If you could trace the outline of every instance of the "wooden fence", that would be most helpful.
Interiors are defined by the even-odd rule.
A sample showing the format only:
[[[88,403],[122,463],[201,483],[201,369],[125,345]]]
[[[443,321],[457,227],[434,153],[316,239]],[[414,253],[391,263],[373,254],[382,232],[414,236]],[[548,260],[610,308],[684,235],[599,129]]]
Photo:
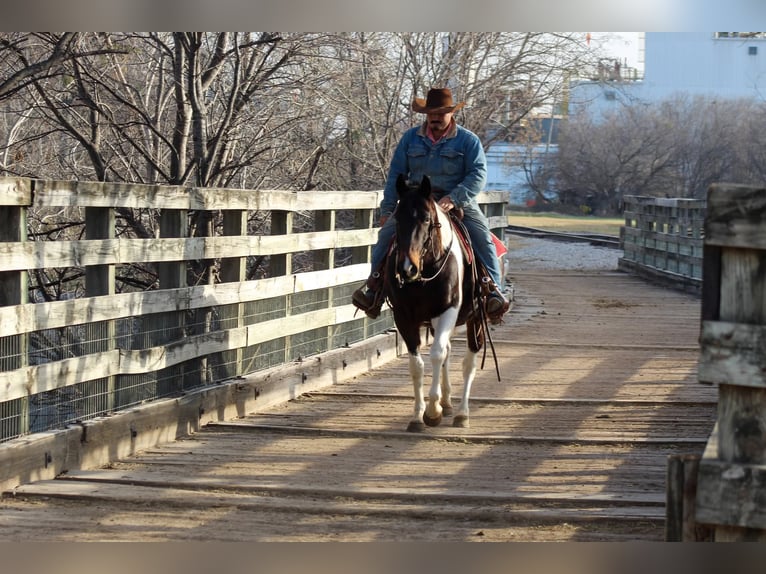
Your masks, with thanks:
[[[350,294],[368,276],[370,249],[377,236],[376,213],[382,192],[262,191],[19,179],[1,179],[0,188],[0,442],[104,416],[163,397],[179,396],[281,365],[291,365],[333,350],[342,349],[391,329],[393,323],[388,311],[372,322],[350,304]],[[78,235],[53,241],[28,239],[27,217],[36,210],[80,208],[85,222]],[[29,274],[42,269],[82,269],[77,296],[53,301],[29,301]],[[155,237],[117,236],[116,218],[132,208],[157,211],[158,231]],[[484,193],[479,200],[499,236],[505,226],[504,199],[501,193]],[[157,274],[152,289],[136,290],[120,278],[137,264]],[[217,223],[215,233],[190,237],[189,217],[204,214]],[[246,274],[258,257],[268,260],[266,276],[248,280]],[[191,267],[212,270],[190,284]],[[253,234],[250,222],[256,217],[265,233]]]
[[[624,201],[624,214],[625,222],[622,232],[623,256],[619,261],[619,268],[629,272],[669,286],[697,294],[701,293],[704,228],[706,205],[704,200],[654,198],[639,196],[625,196]]]
[[[766,383],[766,189],[746,186],[718,185],[711,187],[708,196],[708,212],[705,226],[704,277],[700,342],[701,346],[699,381],[717,385],[719,402],[717,423],[699,465],[696,489],[696,521],[713,529],[715,541],[766,540]]]

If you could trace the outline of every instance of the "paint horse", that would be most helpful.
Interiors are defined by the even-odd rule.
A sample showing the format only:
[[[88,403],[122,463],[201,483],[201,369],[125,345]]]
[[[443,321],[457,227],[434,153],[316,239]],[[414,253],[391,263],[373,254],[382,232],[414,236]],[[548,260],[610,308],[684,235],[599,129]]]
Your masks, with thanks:
[[[475,295],[478,288],[472,253],[464,253],[455,223],[437,204],[432,194],[430,180],[425,176],[419,185],[411,186],[401,174],[397,180],[398,204],[396,211],[396,234],[386,264],[384,284],[385,293],[392,310],[395,324],[409,352],[409,368],[414,390],[414,412],[406,430],[420,433],[428,426],[438,426],[444,416],[453,415],[452,394],[449,373],[451,338],[457,326],[466,325],[468,348],[462,363],[463,383],[462,396],[453,420],[454,427],[469,427],[469,397],[476,370],[477,353],[483,348],[486,318]],[[420,353],[421,329],[425,326],[430,329],[433,339],[429,354],[432,367],[432,380],[427,400],[423,397],[424,362]]]

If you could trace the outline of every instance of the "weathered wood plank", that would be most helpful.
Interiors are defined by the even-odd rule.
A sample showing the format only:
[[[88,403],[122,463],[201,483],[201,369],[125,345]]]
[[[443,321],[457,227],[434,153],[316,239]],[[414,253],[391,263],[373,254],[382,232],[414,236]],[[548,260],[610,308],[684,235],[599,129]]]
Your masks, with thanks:
[[[766,250],[766,189],[758,186],[716,184],[711,186],[707,196],[708,212],[705,227],[705,244],[714,246],[749,249]]]
[[[700,338],[701,348],[699,371],[699,381],[717,384],[732,384],[744,386],[766,388],[766,326],[720,321],[702,321]]]
[[[249,210],[254,211],[277,210],[295,211],[329,209],[376,209],[382,198],[382,190],[368,191],[323,191],[247,190],[227,188],[205,188],[138,184],[73,181],[31,180],[20,178],[0,178],[0,185],[3,192],[0,205],[28,206],[32,204],[31,183],[35,183],[34,205],[38,207],[108,207],[194,210]],[[479,203],[505,203],[504,192],[486,191],[476,196]]]
[[[680,407],[652,408],[624,407],[623,412],[605,407],[575,408],[571,405],[515,405],[487,403],[477,403],[472,411],[471,429],[460,430],[453,429],[447,417],[442,426],[432,429],[428,436],[448,440],[454,436],[465,442],[546,441],[561,443],[586,442],[596,444],[609,442],[665,444],[675,442],[690,445],[703,445],[715,419],[715,405],[702,408],[688,408],[689,413],[682,413]],[[216,428],[232,428],[255,431],[287,427],[297,433],[315,435],[326,433],[364,437],[376,436],[380,431],[392,436],[406,428],[411,412],[411,401],[369,400],[365,402],[331,401],[325,404],[302,397],[294,404],[277,407],[269,413],[261,413],[255,421],[242,420],[215,424]]]
[[[700,463],[696,505],[697,509],[696,516],[697,521],[717,525],[766,529],[766,464],[755,465],[732,463],[721,460],[705,459]]]
[[[432,503],[456,506],[465,504],[493,506],[503,504],[534,502],[556,503],[577,501],[582,503],[610,505],[616,518],[620,509],[629,508],[633,505],[643,505],[642,516],[659,518],[662,514],[663,499],[655,493],[639,492],[599,492],[593,485],[569,492],[573,484],[561,485],[541,484],[531,488],[528,481],[513,483],[506,482],[502,490],[485,483],[481,476],[472,490],[451,488],[440,480],[441,473],[436,470],[431,472],[432,484],[423,483],[426,473],[418,477],[418,486],[409,486],[402,480],[395,480],[392,467],[392,481],[370,481],[338,487],[322,483],[280,484],[276,479],[266,480],[257,476],[266,470],[275,478],[277,469],[264,468],[263,462],[234,468],[205,468],[212,474],[204,475],[204,468],[193,468],[188,476],[179,475],[177,469],[159,469],[152,467],[147,471],[122,469],[119,477],[109,471],[84,471],[63,475],[59,483],[49,481],[23,486],[16,490],[16,495],[43,496],[69,496],[68,489],[76,496],[99,489],[110,490],[113,497],[119,497],[122,490],[117,485],[140,485],[146,488],[166,487],[208,491],[250,493],[257,503],[264,494],[276,504],[280,504],[278,496],[310,496],[315,499],[330,499],[338,497],[353,498],[359,500]],[[398,474],[406,478],[406,471]],[[251,472],[256,478],[249,478]]]
[[[192,210],[251,210],[255,211],[274,210],[299,211],[325,208],[367,208],[374,209],[379,203],[382,192],[326,191],[299,192],[280,190],[248,190],[225,188],[206,188],[118,183],[36,180],[34,204],[41,207],[60,207],[65,206],[144,208]]]
[[[31,180],[24,178],[16,178],[2,177],[0,180],[0,206],[13,206],[18,207],[31,205],[32,201],[32,184]]]
[[[356,247],[373,243],[377,235],[377,229],[364,229],[298,233],[270,236],[232,236],[185,238],[126,239],[84,240],[53,242],[10,242],[0,243],[0,268],[10,271],[19,270],[116,264],[183,261],[247,256],[283,254],[322,249]]]
[[[663,520],[662,512],[656,508],[641,506],[616,509],[612,508],[591,508],[587,514],[568,508],[559,509],[547,508],[510,508],[497,505],[497,501],[489,495],[483,505],[471,497],[466,505],[451,497],[441,501],[425,492],[417,500],[406,504],[395,502],[356,500],[345,502],[337,500],[318,500],[305,497],[294,499],[280,497],[245,494],[206,492],[202,493],[189,490],[190,482],[180,483],[179,488],[143,486],[142,490],[143,496],[137,494],[129,495],[119,485],[105,484],[93,484],[71,481],[64,485],[50,481],[42,481],[34,485],[17,489],[16,496],[31,499],[38,497],[50,497],[76,499],[86,502],[96,500],[151,503],[169,506],[189,506],[200,508],[227,506],[250,510],[266,510],[320,515],[335,514],[350,516],[383,515],[402,518],[412,518],[430,516],[436,519],[450,519],[518,522],[521,518],[539,521],[554,521],[571,520],[578,522],[603,519],[622,520]],[[315,489],[316,498],[322,495],[321,486]],[[353,497],[353,493],[346,492],[345,497]]]
[[[370,265],[365,263],[328,270],[315,271],[237,283],[228,283],[133,293],[127,293],[70,300],[0,307],[0,337],[39,330],[60,328],[65,326],[180,310],[188,310],[217,305],[231,305],[299,292],[326,288],[360,281],[367,277]]]

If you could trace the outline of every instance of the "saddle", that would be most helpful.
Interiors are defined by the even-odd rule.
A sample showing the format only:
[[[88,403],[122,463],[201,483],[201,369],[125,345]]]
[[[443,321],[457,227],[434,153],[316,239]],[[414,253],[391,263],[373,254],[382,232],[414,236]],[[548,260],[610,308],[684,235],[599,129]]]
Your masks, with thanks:
[[[463,254],[468,264],[473,265],[474,261],[474,253],[468,232],[462,220],[464,214],[462,208],[456,207],[449,211],[448,213],[460,244]]]

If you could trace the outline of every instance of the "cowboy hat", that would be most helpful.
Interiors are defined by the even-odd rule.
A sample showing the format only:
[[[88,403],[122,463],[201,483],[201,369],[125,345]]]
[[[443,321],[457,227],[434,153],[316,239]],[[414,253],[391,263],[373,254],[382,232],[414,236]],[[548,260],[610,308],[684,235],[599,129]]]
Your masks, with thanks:
[[[456,112],[464,106],[464,102],[454,104],[450,88],[434,88],[429,90],[426,99],[419,98],[415,98],[412,103],[412,110],[419,113],[443,113]]]

